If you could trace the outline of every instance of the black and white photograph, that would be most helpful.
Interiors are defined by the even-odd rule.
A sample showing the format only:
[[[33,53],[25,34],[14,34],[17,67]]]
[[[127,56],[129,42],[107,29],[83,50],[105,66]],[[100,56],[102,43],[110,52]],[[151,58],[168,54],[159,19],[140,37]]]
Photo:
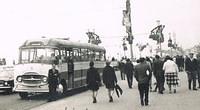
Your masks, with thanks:
[[[200,110],[200,13],[197,12],[200,10],[200,0],[0,0],[0,110],[191,110]]]

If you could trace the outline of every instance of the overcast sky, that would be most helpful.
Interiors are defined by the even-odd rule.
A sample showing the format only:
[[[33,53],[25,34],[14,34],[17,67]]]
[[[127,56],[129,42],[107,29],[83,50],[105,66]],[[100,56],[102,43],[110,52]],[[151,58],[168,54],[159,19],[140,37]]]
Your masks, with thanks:
[[[122,26],[122,12],[125,8],[125,0],[1,0],[0,3],[0,56],[13,58],[17,58],[18,47],[27,39],[34,38],[39,38],[43,36],[50,37],[70,37],[71,40],[78,41],[87,42],[88,39],[85,33],[89,30],[94,31],[101,37],[103,42],[102,45],[106,47],[108,54],[115,53],[123,54],[122,50],[118,51],[121,47],[122,41],[122,36],[126,35],[125,31],[125,27]],[[200,0],[130,0],[132,12],[131,11],[132,21],[132,25],[134,36],[134,45],[137,43],[143,43],[150,42],[150,44],[154,46],[156,43],[148,38],[150,30],[156,26],[156,20],[160,20],[165,26],[164,32],[165,36],[165,42],[162,47],[167,49],[168,32],[176,33],[176,39],[179,45],[182,45],[182,47],[187,48],[191,47],[195,44],[198,44],[200,40],[200,13],[197,11],[200,10]]]

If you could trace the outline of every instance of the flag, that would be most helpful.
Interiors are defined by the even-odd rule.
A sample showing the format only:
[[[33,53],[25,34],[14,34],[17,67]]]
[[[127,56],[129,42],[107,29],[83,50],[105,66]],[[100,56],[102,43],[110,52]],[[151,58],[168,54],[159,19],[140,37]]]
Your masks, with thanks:
[[[139,47],[139,51],[143,51],[144,49],[144,47],[145,49],[147,45],[142,45]]]
[[[163,43],[164,41],[164,36],[162,32],[165,26],[164,25],[160,25],[151,30],[151,33],[149,37],[150,38],[157,41],[157,43]]]

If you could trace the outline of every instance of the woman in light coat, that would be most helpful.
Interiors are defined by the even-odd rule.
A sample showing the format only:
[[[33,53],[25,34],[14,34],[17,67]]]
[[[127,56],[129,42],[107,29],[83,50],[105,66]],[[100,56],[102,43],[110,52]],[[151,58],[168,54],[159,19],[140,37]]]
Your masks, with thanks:
[[[178,67],[171,57],[167,56],[166,57],[165,61],[166,59],[166,61],[163,66],[164,73],[166,78],[166,82],[169,88],[169,91],[171,94],[172,90],[171,92],[172,88],[173,85],[174,93],[176,93],[176,87],[178,84]]]

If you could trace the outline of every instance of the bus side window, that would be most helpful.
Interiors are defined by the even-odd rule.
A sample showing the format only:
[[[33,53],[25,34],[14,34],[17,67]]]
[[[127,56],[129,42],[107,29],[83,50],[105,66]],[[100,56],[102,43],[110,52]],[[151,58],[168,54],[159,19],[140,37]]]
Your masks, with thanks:
[[[76,48],[74,49],[73,50],[73,60],[76,61],[80,61],[81,57],[80,59],[80,49]]]

